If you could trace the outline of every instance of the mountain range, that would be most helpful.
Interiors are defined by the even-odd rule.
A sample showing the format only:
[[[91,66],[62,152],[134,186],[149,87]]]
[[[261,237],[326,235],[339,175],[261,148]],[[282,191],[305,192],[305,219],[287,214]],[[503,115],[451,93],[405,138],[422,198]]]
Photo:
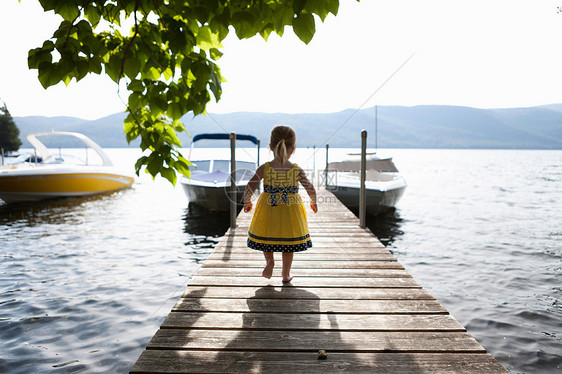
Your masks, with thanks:
[[[267,145],[271,128],[279,123],[289,125],[296,130],[299,146],[305,146],[360,147],[360,133],[362,129],[368,130],[368,147],[391,148],[443,148],[518,149],[562,149],[562,103],[524,108],[482,109],[469,107],[432,105],[418,106],[381,106],[362,109],[349,109],[332,113],[304,113],[300,114],[243,112],[223,114],[209,114],[195,117],[187,116],[183,119],[191,136],[202,133],[231,132],[250,134],[261,140],[262,146]],[[86,120],[73,117],[45,117],[37,116],[13,117],[19,129],[24,148],[31,146],[24,137],[30,133],[55,131],[75,131],[87,135],[103,147],[110,148],[123,148],[128,147],[123,131],[123,123],[126,113],[117,113],[97,120]],[[228,146],[227,142],[222,143],[202,141],[202,146]],[[190,136],[183,133],[180,137],[184,146],[189,146]],[[135,141],[130,146],[138,146],[139,142]]]

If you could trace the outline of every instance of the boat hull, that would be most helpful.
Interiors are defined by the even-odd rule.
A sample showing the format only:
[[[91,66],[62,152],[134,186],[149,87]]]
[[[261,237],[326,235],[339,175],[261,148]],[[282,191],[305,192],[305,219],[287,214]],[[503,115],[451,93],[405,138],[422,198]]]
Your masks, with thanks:
[[[230,187],[222,186],[206,186],[194,184],[186,182],[181,183],[185,194],[189,203],[194,203],[210,211],[219,212],[228,211],[230,208]],[[238,205],[241,202],[244,190],[246,184],[241,184],[236,186],[236,199]]]
[[[384,191],[373,189],[366,189],[366,211],[368,215],[376,215],[395,207],[405,191],[406,185]],[[360,189],[356,187],[328,186],[327,189],[331,191],[340,201],[350,209],[355,210],[359,210],[359,201]]]
[[[29,173],[21,173],[23,172],[12,173],[6,172],[0,173],[0,198],[7,203],[25,201],[35,201],[52,198],[78,196],[86,196],[119,190],[125,188],[130,187],[134,181],[132,177],[110,172],[66,172],[58,173],[54,172],[44,173],[40,170],[34,170]]]

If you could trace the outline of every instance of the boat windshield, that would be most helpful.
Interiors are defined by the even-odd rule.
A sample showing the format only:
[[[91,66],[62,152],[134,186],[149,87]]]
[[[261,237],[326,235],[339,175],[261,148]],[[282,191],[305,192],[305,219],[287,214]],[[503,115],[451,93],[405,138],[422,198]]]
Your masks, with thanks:
[[[194,163],[196,166],[196,170],[202,172],[209,172],[210,166],[210,160],[208,161],[194,161]]]
[[[226,160],[215,160],[213,163],[213,167],[211,171],[212,172],[216,172],[218,171],[226,173],[230,173],[230,162]]]
[[[230,173],[230,161],[226,160],[214,160],[212,170],[211,172],[219,172]],[[236,167],[237,173],[244,171],[248,171],[255,172],[255,165],[253,162],[241,161],[236,161]]]
[[[251,179],[251,178],[255,172],[255,163],[251,162],[238,161],[237,163],[236,161],[236,180],[247,180]]]
[[[221,172],[226,174],[230,174],[230,160],[203,160],[199,161],[192,161],[195,166],[195,171],[203,173],[210,173]],[[244,161],[236,161],[236,168],[237,174],[249,174],[253,175],[256,169],[254,162]],[[212,164],[212,170],[211,167],[211,162]]]
[[[236,163],[236,169],[239,170],[247,170],[253,172],[255,172],[255,163],[252,162],[238,161]]]

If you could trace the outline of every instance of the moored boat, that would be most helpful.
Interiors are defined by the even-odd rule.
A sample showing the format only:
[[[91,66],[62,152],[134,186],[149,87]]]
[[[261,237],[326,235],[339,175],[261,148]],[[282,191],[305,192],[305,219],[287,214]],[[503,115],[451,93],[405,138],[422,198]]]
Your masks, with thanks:
[[[404,193],[407,186],[405,179],[400,174],[395,164],[393,163],[392,158],[380,158],[375,155],[371,154],[366,163],[366,180],[365,184],[366,196],[366,212],[370,215],[375,215],[392,208],[394,208]],[[359,159],[350,159],[345,161],[329,163],[327,173],[327,183],[326,187],[345,205],[349,208],[359,210],[360,178],[361,163]]]
[[[17,162],[1,166],[0,171],[0,199],[8,203],[23,201],[35,201],[53,198],[79,196],[86,196],[119,190],[131,186],[134,181],[133,176],[122,172],[115,168],[109,158],[98,144],[83,134],[72,132],[54,132],[31,134],[26,137],[34,148],[34,153],[26,156],[22,155]],[[101,161],[99,165],[89,164],[88,159],[77,162],[68,162],[60,153],[56,155],[50,152],[44,143],[40,141],[37,137],[53,137],[56,136],[66,136],[75,138],[81,141],[87,149],[93,149]]]
[[[229,159],[218,159],[190,160],[195,166],[195,170],[191,171],[190,179],[182,175],[180,182],[189,202],[203,207],[211,211],[228,211],[230,207],[231,168]],[[236,201],[240,200],[245,187],[255,172],[257,167],[257,162],[249,161],[241,161],[235,160],[235,167]],[[230,134],[226,133],[217,133],[213,134],[200,134],[193,137],[189,159],[194,147],[195,143],[201,140],[226,140],[230,139]],[[236,134],[236,140],[244,140],[249,141],[257,145],[258,159],[259,162],[259,142],[257,138],[250,135]]]

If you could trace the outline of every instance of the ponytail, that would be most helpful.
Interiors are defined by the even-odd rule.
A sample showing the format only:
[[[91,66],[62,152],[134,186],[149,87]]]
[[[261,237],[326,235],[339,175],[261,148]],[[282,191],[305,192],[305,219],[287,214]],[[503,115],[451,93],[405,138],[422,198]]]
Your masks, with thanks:
[[[273,152],[275,157],[280,159],[281,160],[283,164],[287,162],[288,158],[288,154],[285,140],[281,139],[277,144],[274,149]]]

